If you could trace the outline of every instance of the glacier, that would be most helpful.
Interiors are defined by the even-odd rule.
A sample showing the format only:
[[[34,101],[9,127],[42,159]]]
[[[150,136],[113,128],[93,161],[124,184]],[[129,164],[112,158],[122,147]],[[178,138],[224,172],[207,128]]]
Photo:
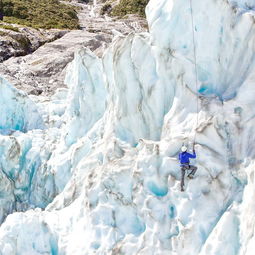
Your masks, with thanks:
[[[41,116],[38,112],[36,105],[27,97],[25,93],[16,89],[9,84],[5,79],[1,77],[0,80],[0,104],[2,109],[0,119],[0,133],[7,134],[16,131],[26,132],[33,129],[44,129],[44,124],[43,120]]]
[[[1,77],[0,83],[1,125],[0,131],[1,166],[0,254],[7,255],[85,255],[95,254],[184,255],[252,255],[255,247],[254,232],[255,221],[254,184],[255,149],[254,145],[255,65],[255,5],[253,0],[192,0],[194,24],[192,28],[190,2],[186,0],[150,0],[146,10],[149,32],[116,37],[101,59],[85,48],[77,52],[73,61],[69,64],[65,81],[68,88],[58,90],[51,100],[37,100],[15,89]],[[194,163],[199,167],[194,180],[185,179],[185,192],[180,192],[180,168],[176,157],[183,143],[191,148],[194,142],[198,157]],[[198,86],[196,81],[192,35],[194,29],[197,62]]]

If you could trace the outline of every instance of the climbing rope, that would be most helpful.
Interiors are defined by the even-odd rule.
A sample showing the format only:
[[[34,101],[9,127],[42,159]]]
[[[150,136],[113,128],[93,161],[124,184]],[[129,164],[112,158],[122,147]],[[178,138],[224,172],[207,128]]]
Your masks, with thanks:
[[[194,29],[195,31],[194,25],[193,8],[192,0],[190,0],[190,4],[191,22],[192,35],[193,41],[193,50],[194,62],[195,76],[196,92],[197,94],[198,88],[198,78],[197,65],[197,61],[195,39],[195,34]],[[196,134],[196,130],[198,126],[198,110],[199,112],[198,103],[198,94],[196,98],[197,98],[196,113],[197,111],[196,125],[194,138],[194,142],[195,144]]]

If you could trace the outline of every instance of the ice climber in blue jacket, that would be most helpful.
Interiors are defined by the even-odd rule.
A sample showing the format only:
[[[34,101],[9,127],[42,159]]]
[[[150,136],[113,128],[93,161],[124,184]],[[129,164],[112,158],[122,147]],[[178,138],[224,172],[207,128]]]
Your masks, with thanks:
[[[181,169],[182,174],[181,179],[181,191],[184,191],[184,183],[185,171],[190,170],[192,171],[188,174],[188,176],[191,180],[193,178],[195,173],[197,169],[197,167],[192,165],[190,165],[190,163],[189,159],[192,158],[196,158],[196,154],[194,148],[193,149],[193,154],[191,154],[187,152],[187,148],[186,146],[182,146],[181,151],[179,154],[179,158]]]

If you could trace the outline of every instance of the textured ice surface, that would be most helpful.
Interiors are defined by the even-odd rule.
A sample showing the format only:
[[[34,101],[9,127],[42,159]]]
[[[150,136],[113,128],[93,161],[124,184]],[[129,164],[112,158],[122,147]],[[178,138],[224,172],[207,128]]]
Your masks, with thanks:
[[[102,61],[90,52],[85,50],[80,50],[75,56],[74,61],[70,64],[65,81],[70,88],[67,100],[69,101],[65,115],[68,120],[67,131],[65,138],[67,144],[72,144],[76,142],[78,138],[83,137],[102,116],[105,110],[106,93],[103,75]]]
[[[16,132],[11,136],[0,136],[1,152],[1,219],[5,220],[0,228],[0,250],[3,255],[49,254],[72,255],[94,254],[159,255],[216,255],[250,255],[254,253],[255,208],[254,163],[255,154],[254,139],[255,72],[254,61],[255,33],[253,1],[193,0],[193,6],[198,69],[198,87],[195,86],[194,61],[189,0],[151,0],[147,8],[147,15],[150,32],[117,38],[101,59],[86,50],[79,51],[70,65],[66,79],[69,91],[59,91],[49,103],[38,106],[48,127],[44,130],[31,130],[26,133]],[[197,160],[192,162],[199,167],[194,180],[185,179],[185,192],[180,192],[180,172],[177,156],[183,143],[191,147],[196,132]]]
[[[44,128],[43,120],[41,116],[38,112],[36,105],[26,96],[26,94],[20,91],[9,85],[9,84],[4,78],[0,77],[0,103],[1,107],[0,122],[0,133],[9,133],[12,131],[18,130],[23,132],[27,132],[28,130],[35,129],[40,129]]]

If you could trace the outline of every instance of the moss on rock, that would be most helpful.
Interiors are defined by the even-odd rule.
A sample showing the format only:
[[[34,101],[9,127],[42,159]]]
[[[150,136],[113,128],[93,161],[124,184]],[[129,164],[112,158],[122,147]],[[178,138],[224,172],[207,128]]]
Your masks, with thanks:
[[[145,17],[145,8],[149,1],[150,0],[120,0],[119,4],[115,6],[112,10],[111,14],[115,16],[119,16],[122,17],[128,14],[137,14],[143,17]]]
[[[32,27],[37,28],[43,28],[48,29],[52,28],[65,29],[79,29],[77,14],[75,8],[69,5],[64,4],[59,2],[59,0],[3,0],[3,7],[4,21],[8,23],[14,23],[18,24]]]

